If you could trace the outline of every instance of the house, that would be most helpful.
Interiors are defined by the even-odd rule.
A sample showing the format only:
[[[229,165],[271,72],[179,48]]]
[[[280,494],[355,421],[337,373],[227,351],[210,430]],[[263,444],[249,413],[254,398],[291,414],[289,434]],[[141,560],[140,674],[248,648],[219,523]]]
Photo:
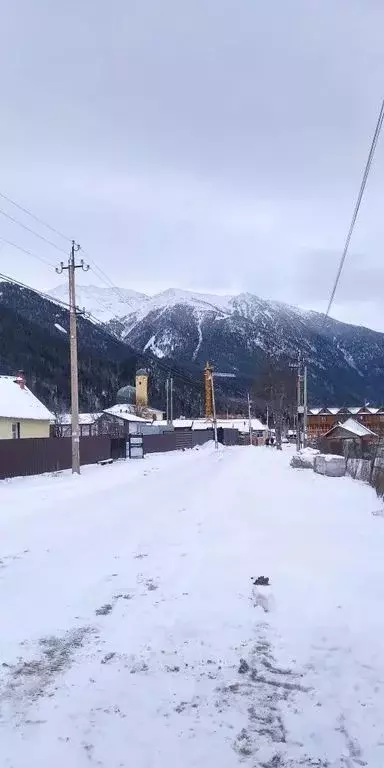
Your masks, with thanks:
[[[99,432],[99,427],[98,423],[102,414],[100,413],[79,413],[79,419],[80,437],[96,436]],[[55,419],[51,429],[52,434],[57,437],[70,437],[72,434],[72,423],[71,414],[59,414]]]
[[[336,424],[323,436],[323,440],[327,443],[331,452],[336,454],[341,453],[345,455],[351,455],[351,451],[355,452],[356,447],[361,452],[357,455],[363,454],[365,448],[371,443],[378,440],[378,435],[358,421],[351,417],[342,423],[340,422]],[[339,446],[342,446],[342,451],[338,451]]]
[[[99,433],[103,434],[107,432],[112,435],[115,430],[117,436],[127,436],[131,434],[140,434],[143,426],[153,424],[152,418],[144,418],[136,415],[126,406],[117,404],[103,411]]]
[[[218,427],[222,427],[228,429],[237,429],[242,435],[249,435],[249,418],[230,418],[228,419],[218,419]],[[264,441],[268,435],[268,428],[258,418],[251,418],[252,436]]]
[[[200,418],[191,419],[179,418],[172,421],[172,428],[177,431],[197,431],[209,429],[213,429],[214,425],[212,419]],[[232,429],[236,430],[241,434],[249,435],[249,420],[246,418],[217,419],[217,429]],[[256,418],[251,419],[253,437],[264,441],[268,434],[268,429],[260,420]],[[169,425],[163,420],[154,422],[154,428],[165,428]]]
[[[0,376],[0,439],[41,438],[47,438],[50,434],[50,423],[54,416],[50,412],[26,386],[23,372],[20,371],[17,376]]]
[[[340,422],[343,422],[351,417],[369,429],[380,434],[384,431],[384,408],[366,406],[336,407],[323,407],[309,408],[308,413],[308,435],[310,439],[316,437],[322,437],[334,426]]]
[[[371,441],[377,439],[378,435],[368,428],[354,419],[350,418],[343,422],[340,422],[333,426],[324,436],[325,439],[339,439],[343,440],[348,439],[358,439],[367,441]]]

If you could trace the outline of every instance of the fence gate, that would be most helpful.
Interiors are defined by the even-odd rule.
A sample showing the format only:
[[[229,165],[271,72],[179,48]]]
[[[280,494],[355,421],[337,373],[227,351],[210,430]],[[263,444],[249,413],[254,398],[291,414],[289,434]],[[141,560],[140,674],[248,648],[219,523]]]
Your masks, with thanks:
[[[130,435],[129,437],[128,444],[129,458],[143,458],[144,454],[143,435]]]

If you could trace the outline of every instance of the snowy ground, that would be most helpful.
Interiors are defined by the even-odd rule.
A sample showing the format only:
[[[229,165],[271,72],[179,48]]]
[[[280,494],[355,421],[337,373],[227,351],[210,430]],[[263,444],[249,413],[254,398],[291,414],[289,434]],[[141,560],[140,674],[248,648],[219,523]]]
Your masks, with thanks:
[[[229,448],[215,454],[210,445],[198,450],[85,470],[80,479],[66,474],[0,483],[0,587],[1,609],[0,656],[0,765],[5,768],[205,768],[325,766],[384,768],[384,556],[384,519],[371,489],[348,478],[332,479],[288,467],[291,453],[259,448]],[[271,588],[253,588],[251,577],[269,575]]]

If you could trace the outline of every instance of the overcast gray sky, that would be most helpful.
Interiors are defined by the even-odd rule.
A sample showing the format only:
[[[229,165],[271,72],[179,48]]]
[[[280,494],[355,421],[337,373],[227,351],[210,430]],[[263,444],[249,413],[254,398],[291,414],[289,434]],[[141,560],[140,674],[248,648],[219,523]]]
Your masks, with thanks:
[[[384,90],[383,0],[133,0],[38,0],[5,0],[0,9],[0,58],[1,78],[0,127],[1,179],[0,190],[78,241],[117,284],[148,292],[177,287],[216,292],[250,291],[259,295],[325,310],[354,205]],[[384,330],[384,269],[383,248],[384,138],[383,134],[333,312],[335,316]],[[0,270],[39,288],[51,288],[58,280],[50,268],[0,241]],[[0,215],[0,235],[54,262],[64,256]],[[66,244],[0,199],[0,207],[65,248]]]

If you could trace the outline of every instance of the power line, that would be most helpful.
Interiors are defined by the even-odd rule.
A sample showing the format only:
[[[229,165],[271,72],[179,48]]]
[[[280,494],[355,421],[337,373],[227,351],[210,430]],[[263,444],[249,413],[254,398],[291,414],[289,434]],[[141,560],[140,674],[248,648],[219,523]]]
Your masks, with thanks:
[[[136,354],[140,355],[154,361],[159,368],[167,373],[172,373],[179,379],[190,386],[197,386],[201,389],[201,385],[193,379],[159,360],[156,356],[151,356],[147,353],[141,352],[134,350]],[[90,259],[100,280],[114,291],[122,303],[126,304],[130,311],[132,311],[131,307],[127,299],[123,296],[118,288],[109,277],[105,271],[101,269],[93,259]],[[72,239],[63,234],[59,231],[24,207],[4,194],[0,192],[0,196],[64,239],[72,243]],[[0,277],[9,282],[14,283],[33,292],[50,301],[61,305],[67,309],[69,308],[69,304],[42,292],[0,273]],[[33,230],[1,209],[0,213],[13,222],[17,224],[33,234],[67,256],[67,252],[48,239]],[[122,342],[122,340],[112,333],[91,313],[87,311],[87,315],[98,328],[100,330],[110,336],[113,340]],[[10,241],[0,238],[5,242],[31,256],[40,260],[54,268],[54,265],[41,257],[25,249]],[[96,299],[99,306],[103,309],[105,308],[100,301]],[[116,314],[112,319],[121,320]],[[86,255],[85,251],[81,251]]]
[[[48,260],[43,257],[28,250],[20,246],[15,243],[4,238],[0,236],[0,240],[4,243],[13,247],[34,258],[44,263],[53,268],[55,268],[54,267],[53,263],[48,261]]]
[[[15,201],[3,193],[0,192],[0,197],[4,199],[28,215],[36,221],[44,226],[62,238],[71,243],[71,239],[49,224]]]
[[[0,272],[0,279],[11,284],[14,284],[21,288],[26,289],[38,295],[43,298],[48,300],[54,304],[57,304],[68,310],[69,308],[69,303],[63,301],[41,291],[39,291],[24,283],[14,278]]]
[[[72,239],[58,230],[54,227],[8,196],[0,191],[0,197],[7,201],[56,234],[70,243],[72,243]],[[122,294],[120,290],[103,270],[99,267],[95,261],[88,256],[89,259],[93,265],[93,270],[100,280],[105,285],[113,290],[121,303],[125,303],[131,311],[131,306],[127,300]],[[64,250],[48,239],[33,230],[1,209],[0,213],[9,219],[60,251],[67,254]],[[8,241],[8,244],[20,249],[27,254],[44,261],[44,259]],[[104,309],[103,305],[96,299],[99,306]],[[119,319],[117,315],[111,319]],[[53,264],[46,262],[52,267],[54,268]],[[82,251],[86,257],[86,252]]]
[[[1,214],[10,220],[34,235],[43,241],[44,241],[59,251],[63,253],[67,256],[67,252],[52,241],[36,232],[23,223],[13,217],[1,209],[0,210],[0,214]]]
[[[347,237],[342,255],[336,277],[329,301],[325,317],[327,318],[331,309],[345,261],[348,252],[349,246],[357,218],[371,167],[376,148],[382,127],[384,118],[384,100],[383,100],[371,145],[360,188]]]
[[[192,387],[197,387],[201,391],[201,384],[187,375],[169,365],[164,363],[154,356],[153,357],[148,354],[132,348],[126,343],[127,351],[133,352],[137,355],[150,361],[155,363],[158,368],[169,374],[173,374],[175,378]],[[26,289],[47,300],[54,304],[60,305],[68,311],[70,307],[69,303],[63,301],[55,298],[50,295],[36,289],[3,273],[0,273],[0,278],[9,283],[14,284],[21,288]],[[99,332],[110,337],[116,343],[126,344],[111,332],[95,317],[87,311],[86,315],[91,319],[94,326]]]

